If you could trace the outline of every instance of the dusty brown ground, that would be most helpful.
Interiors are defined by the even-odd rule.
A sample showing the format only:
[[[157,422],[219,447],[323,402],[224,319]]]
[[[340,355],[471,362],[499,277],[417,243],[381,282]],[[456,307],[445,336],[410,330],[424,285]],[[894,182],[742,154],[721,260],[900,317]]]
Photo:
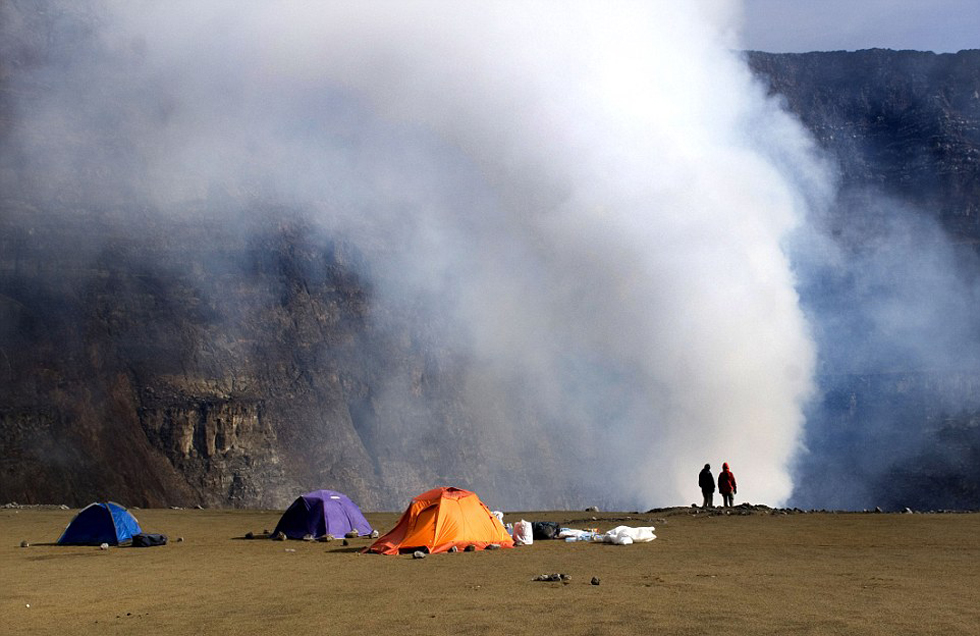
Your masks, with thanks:
[[[506,519],[573,521],[575,527],[655,524],[658,539],[652,543],[620,546],[552,541],[501,551],[434,555],[423,560],[358,554],[368,540],[354,540],[351,545],[242,539],[246,532],[273,528],[280,512],[205,510],[134,510],[145,531],[167,533],[172,543],[153,549],[50,546],[76,510],[0,509],[0,632],[7,634],[341,634],[708,634],[726,636],[759,634],[980,634],[980,514],[832,514],[695,516],[683,509],[640,514],[563,512],[508,514]],[[374,526],[387,531],[398,518],[397,513],[367,514]],[[558,572],[570,574],[569,583],[533,582],[534,575]]]

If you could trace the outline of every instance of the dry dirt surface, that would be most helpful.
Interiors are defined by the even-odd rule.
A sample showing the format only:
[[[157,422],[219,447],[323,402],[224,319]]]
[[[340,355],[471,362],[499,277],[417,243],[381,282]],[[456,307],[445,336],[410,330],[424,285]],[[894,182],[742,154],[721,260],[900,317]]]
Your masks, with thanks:
[[[145,531],[167,534],[167,546],[148,548],[61,547],[53,544],[77,510],[0,508],[0,634],[123,634],[339,634],[705,634],[735,636],[750,634],[980,634],[980,513],[919,514],[829,513],[790,514],[764,509],[735,509],[731,515],[698,513],[691,509],[669,509],[640,513],[532,512],[506,514],[505,520],[555,520],[576,528],[655,525],[657,540],[628,546],[544,541],[509,550],[431,555],[424,559],[359,553],[369,539],[321,543],[243,538],[275,527],[279,511],[201,510],[133,510]],[[396,524],[398,513],[367,514],[367,518],[383,532]],[[567,574],[567,581],[534,581],[539,574]]]

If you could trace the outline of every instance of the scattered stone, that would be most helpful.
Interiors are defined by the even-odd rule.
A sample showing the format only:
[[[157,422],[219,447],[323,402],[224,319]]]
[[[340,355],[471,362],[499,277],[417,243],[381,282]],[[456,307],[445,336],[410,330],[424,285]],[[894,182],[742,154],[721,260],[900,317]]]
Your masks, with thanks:
[[[328,534],[320,536],[317,540],[317,541],[322,542],[328,542],[333,541],[334,537],[329,534]]]
[[[107,543],[103,543],[99,546],[101,550],[108,550],[109,546]]]
[[[315,541],[315,537],[311,534],[305,534],[302,540],[311,542]]]
[[[342,545],[344,546],[348,546],[349,544],[349,542],[346,538],[342,540]]]
[[[285,541],[287,538],[284,532],[280,531],[275,533],[272,537],[273,540],[280,541]]]
[[[250,531],[245,534],[245,539],[250,540],[254,539],[254,534]]]
[[[592,577],[591,582],[592,585],[596,586],[600,585],[600,578],[598,577]]]
[[[906,507],[903,512],[906,514],[912,514],[913,512],[910,508]]]
[[[194,507],[199,510],[203,510],[204,509],[202,505],[199,504]]]
[[[180,536],[176,538],[176,542],[183,542],[184,540],[185,539],[181,536]]]
[[[178,506],[171,506],[170,509],[173,510],[182,510],[182,508]]]
[[[560,582],[568,581],[571,579],[570,575],[562,573],[554,573],[552,574],[542,574],[532,578],[532,581]]]
[[[458,547],[454,545],[448,551],[448,552],[453,553],[457,553],[458,551]]]
[[[22,548],[26,548],[30,546],[30,543],[25,540],[20,543],[20,547]]]
[[[374,529],[370,534],[370,538],[375,539],[379,538],[380,535],[378,530]]]
[[[875,507],[874,512],[877,513],[882,513],[882,509],[879,507]]]
[[[464,549],[464,552],[472,552],[476,550],[476,546],[472,544],[468,544]]]
[[[599,512],[599,508],[596,506],[590,506],[585,509],[586,512]]]
[[[501,548],[500,544],[492,543],[487,545],[485,548],[487,550],[498,550]]]
[[[355,529],[345,534],[345,538],[357,538],[360,536],[358,531]]]
[[[63,504],[62,503],[59,507],[60,510],[68,510],[69,508],[67,505]]]
[[[292,553],[296,552],[296,549],[290,548],[285,548],[284,551],[288,553]]]
[[[270,533],[271,532],[267,529],[264,529],[263,532],[264,535],[269,535]]]
[[[427,554],[425,552],[421,551],[415,551],[413,554],[413,559],[422,559],[426,558]]]

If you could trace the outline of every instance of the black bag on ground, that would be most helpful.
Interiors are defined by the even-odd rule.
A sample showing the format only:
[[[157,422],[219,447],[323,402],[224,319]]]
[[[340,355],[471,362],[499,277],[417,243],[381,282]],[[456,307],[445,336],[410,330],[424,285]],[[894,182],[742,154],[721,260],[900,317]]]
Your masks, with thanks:
[[[557,522],[541,521],[532,521],[532,535],[534,540],[557,539],[561,528]]]
[[[132,537],[132,547],[149,547],[165,545],[167,542],[167,536],[162,534],[154,534],[140,533],[142,534],[137,534]]]

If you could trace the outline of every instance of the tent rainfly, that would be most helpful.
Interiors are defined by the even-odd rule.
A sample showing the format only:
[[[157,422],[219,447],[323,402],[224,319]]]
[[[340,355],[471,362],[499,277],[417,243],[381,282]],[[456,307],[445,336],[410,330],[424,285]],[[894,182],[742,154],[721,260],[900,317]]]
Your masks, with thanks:
[[[273,536],[280,532],[290,539],[302,539],[307,536],[317,538],[327,535],[342,537],[354,530],[361,536],[372,534],[372,528],[357,505],[344,494],[330,490],[317,490],[299,496],[282,515],[275,529]]]
[[[454,487],[437,487],[414,498],[394,528],[364,551],[390,555],[424,550],[432,554],[449,551],[454,546],[461,550],[471,545],[479,551],[494,543],[506,549],[514,546],[513,540],[500,521],[479,498],[475,493]]]
[[[118,545],[131,540],[134,535],[141,533],[140,525],[133,515],[121,505],[114,502],[97,502],[89,505],[78,513],[68,525],[57,543],[61,545],[100,545],[104,543],[111,545]]]

